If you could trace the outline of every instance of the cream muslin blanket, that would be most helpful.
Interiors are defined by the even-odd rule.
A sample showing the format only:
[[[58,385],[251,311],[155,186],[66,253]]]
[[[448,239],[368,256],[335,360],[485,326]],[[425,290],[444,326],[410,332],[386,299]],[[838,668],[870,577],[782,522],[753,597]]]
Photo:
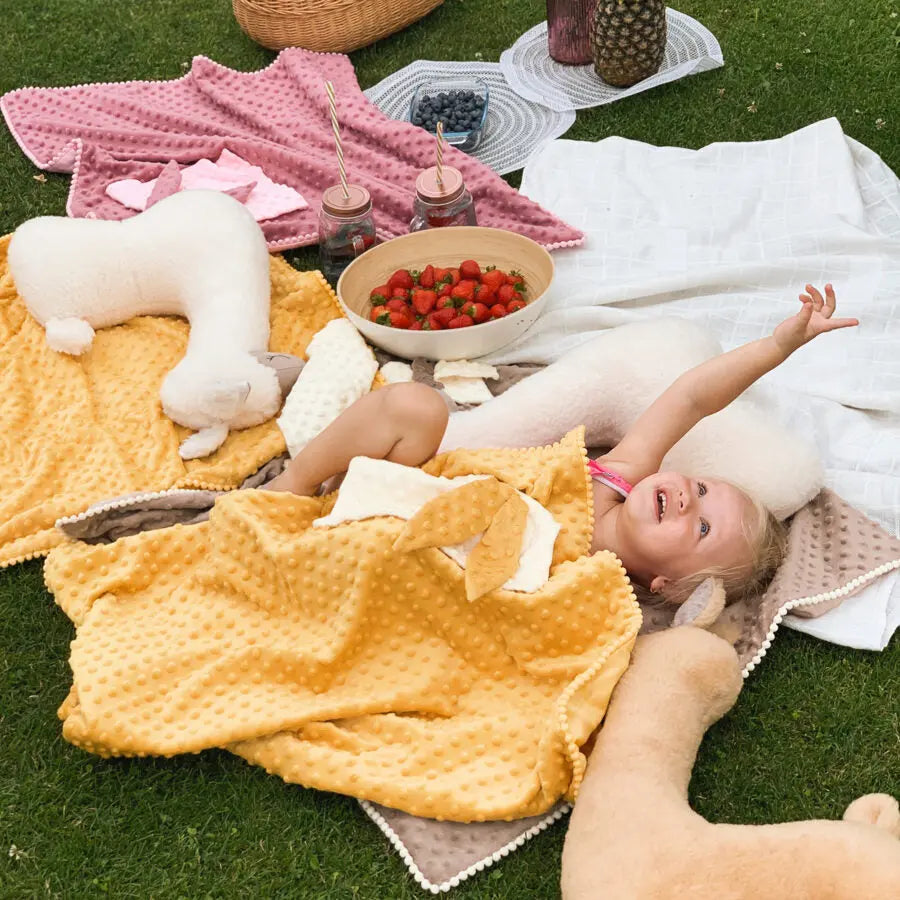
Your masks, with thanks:
[[[714,143],[698,150],[653,146],[615,136],[594,142],[559,140],[548,143],[527,163],[520,191],[585,232],[584,246],[555,254],[556,275],[544,314],[525,335],[484,360],[493,363],[551,363],[605,329],[669,315],[708,327],[726,350],[767,335],[798,307],[797,295],[806,283],[834,283],[841,315],[859,317],[861,327],[818,338],[761,380],[747,394],[816,446],[825,465],[825,486],[900,538],[900,179],[873,151],[846,135],[836,119],[826,119],[771,141]],[[874,584],[839,611],[804,624],[792,616],[785,623],[831,641],[869,649],[883,649],[900,623],[900,575],[894,573]]]

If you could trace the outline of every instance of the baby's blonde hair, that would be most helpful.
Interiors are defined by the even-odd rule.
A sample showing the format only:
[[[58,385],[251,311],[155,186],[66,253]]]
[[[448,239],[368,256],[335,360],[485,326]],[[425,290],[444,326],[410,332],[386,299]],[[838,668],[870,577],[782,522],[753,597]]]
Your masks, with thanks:
[[[692,592],[706,579],[712,577],[721,579],[725,587],[727,603],[749,600],[756,597],[764,591],[784,558],[787,546],[787,527],[764,504],[746,494],[753,508],[753,514],[743,520],[744,533],[750,546],[751,556],[749,563],[723,567],[712,567],[669,583],[665,589],[663,600],[665,604],[679,605],[688,599]]]

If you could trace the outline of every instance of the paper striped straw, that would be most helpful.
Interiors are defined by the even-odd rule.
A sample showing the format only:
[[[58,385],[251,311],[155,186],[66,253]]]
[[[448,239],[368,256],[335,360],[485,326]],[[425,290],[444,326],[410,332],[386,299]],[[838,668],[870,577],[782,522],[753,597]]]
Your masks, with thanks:
[[[436,128],[437,150],[437,184],[442,187],[443,181],[442,177],[443,171],[443,122],[438,120]]]
[[[325,88],[328,96],[332,126],[335,142],[335,147],[338,161],[340,181],[344,198],[349,198],[349,192],[345,169],[344,159],[336,110],[336,103],[333,85],[331,81],[325,81]]]

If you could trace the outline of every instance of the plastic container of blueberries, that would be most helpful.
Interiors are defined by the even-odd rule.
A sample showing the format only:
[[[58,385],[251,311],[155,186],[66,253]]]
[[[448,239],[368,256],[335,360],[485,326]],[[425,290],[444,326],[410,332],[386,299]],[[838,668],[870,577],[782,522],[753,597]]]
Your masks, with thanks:
[[[456,78],[458,79],[431,79],[421,83],[416,89],[411,99],[408,114],[409,121],[414,124],[414,118],[421,100],[426,96],[433,98],[439,94],[454,91],[472,91],[476,97],[480,97],[485,101],[480,117],[476,126],[467,130],[444,130],[444,138],[447,143],[466,152],[471,152],[480,146],[484,138],[489,104],[489,89],[486,83],[478,79]],[[434,134],[433,128],[422,125],[427,130]]]

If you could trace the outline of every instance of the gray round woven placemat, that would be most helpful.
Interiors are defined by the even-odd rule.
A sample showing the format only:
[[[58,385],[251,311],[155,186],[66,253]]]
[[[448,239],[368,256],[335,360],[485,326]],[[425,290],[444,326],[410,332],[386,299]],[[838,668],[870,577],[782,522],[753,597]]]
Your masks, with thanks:
[[[416,88],[422,81],[466,77],[479,79],[487,84],[490,92],[487,119],[482,143],[471,155],[502,175],[522,168],[531,154],[543,144],[564,134],[576,120],[574,110],[553,110],[542,104],[523,97],[513,89],[504,77],[500,64],[479,62],[452,62],[419,60],[399,70],[364,92],[369,100],[390,117],[399,120],[408,120],[409,103]]]
[[[522,35],[515,44],[501,55],[500,66],[509,86],[526,99],[540,103],[558,111],[587,108],[612,102],[689,75],[720,67],[724,64],[721,48],[713,34],[693,18],[669,8],[667,12],[668,39],[664,61],[659,72],[629,88],[615,88],[602,81],[595,73],[592,65],[572,66],[560,64],[549,56],[546,22],[541,23]]]

